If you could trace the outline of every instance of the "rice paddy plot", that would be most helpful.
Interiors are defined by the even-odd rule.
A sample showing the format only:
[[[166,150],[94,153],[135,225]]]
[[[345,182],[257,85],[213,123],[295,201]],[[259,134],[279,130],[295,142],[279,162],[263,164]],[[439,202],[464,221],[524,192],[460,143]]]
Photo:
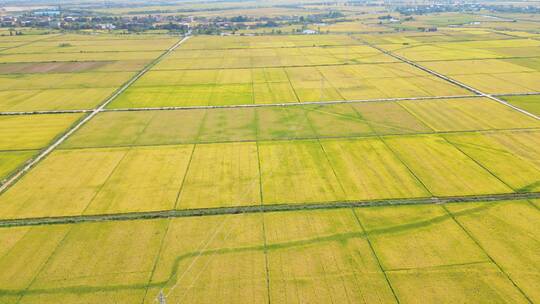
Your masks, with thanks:
[[[450,47],[446,47],[440,44],[418,44],[409,46],[397,45],[380,45],[380,47],[391,50],[394,53],[398,55],[417,62],[428,61],[456,60],[475,59],[489,59],[504,58],[504,56],[492,51],[486,50],[479,47],[471,48],[464,48],[456,43],[453,43]]]
[[[445,302],[461,302],[473,299],[480,301],[487,299],[496,302],[504,302],[509,299],[518,303],[527,301],[499,269],[493,264],[482,250],[453,220],[440,206],[397,206],[395,207],[380,207],[360,209],[355,210],[366,230],[367,234],[397,296],[404,303],[415,303],[419,301],[428,303]]]
[[[45,146],[69,127],[78,119],[83,116],[80,114],[45,114],[41,115],[20,115],[0,116],[0,143],[0,150],[4,151],[9,150],[20,150],[39,149]]]
[[[428,205],[417,205],[413,206],[403,206],[360,208],[355,210],[369,237],[384,270],[392,273],[394,271],[441,267],[459,264],[488,263],[489,259],[475,243],[461,229],[440,206]],[[454,255],[458,247],[461,254]]]
[[[120,40],[125,41],[138,40],[141,42],[147,39],[155,40],[162,39],[171,39],[171,37],[169,36],[158,34],[131,35],[129,35],[114,33],[95,32],[87,33],[81,32],[83,33],[67,33],[60,35],[51,36],[47,41],[80,41],[78,40],[87,41],[113,41]]]
[[[322,101],[345,100],[339,93],[337,89],[329,80],[324,78],[323,74],[319,71],[317,67],[301,67],[299,68],[287,68],[286,70],[292,86],[298,98],[301,102],[308,101]]]
[[[534,163],[536,167],[540,167],[540,152],[538,148],[540,144],[540,130],[526,130],[525,131],[499,132],[487,133],[485,135],[513,153],[518,157],[530,162]]]
[[[80,215],[88,205],[127,152],[125,149],[105,149],[97,150],[88,149],[84,150],[68,150],[54,152],[0,196],[0,203],[3,207],[0,211],[0,218],[25,218],[70,215]]]
[[[221,73],[228,70],[199,70],[195,71],[152,71],[147,73],[115,101],[110,106],[116,108],[128,105],[132,105],[135,107],[147,106],[151,107],[164,106],[195,106],[241,104],[253,104],[254,93],[250,70],[229,71],[232,73]]]
[[[403,84],[404,88],[409,88],[407,94],[395,83],[390,82],[378,84],[383,92],[388,92],[388,97],[394,98],[407,97],[418,97],[454,96],[465,95],[469,94],[469,91],[449,83],[434,76],[426,76],[422,77],[413,77],[400,79]]]
[[[537,57],[540,51],[540,46],[536,45],[532,45],[530,46],[517,47],[495,48],[496,49],[491,48],[491,50],[493,50],[498,54],[510,59],[514,58],[518,58]],[[534,40],[538,41],[538,39],[531,39],[533,42]]]
[[[278,142],[259,142],[259,152],[261,171],[261,180],[264,204],[323,202],[339,201],[345,199],[345,194],[327,158],[318,141],[282,141]]]
[[[265,104],[288,103],[293,103],[298,102],[298,99],[294,90],[294,89],[289,82],[268,82],[264,83],[253,83],[253,100],[255,104]]]
[[[1,181],[17,168],[22,165],[34,155],[36,154],[36,151],[21,151],[13,152],[7,151],[9,152],[0,152],[0,181]]]
[[[456,40],[453,35],[450,35],[446,32],[439,31],[435,33],[433,32],[429,32],[395,33],[386,33],[354,35],[369,43],[377,45],[388,45],[395,44],[397,47],[405,45],[409,45],[423,43],[443,42],[448,41]]]
[[[190,143],[194,143],[198,142],[199,135],[201,131],[201,125],[206,116],[207,110],[196,109],[187,111],[155,111],[151,118],[146,124],[144,130],[137,134],[132,133],[123,135],[127,137],[136,136],[135,145],[156,145],[167,144]],[[214,130],[224,132],[228,130]]]
[[[516,150],[525,148],[519,146],[519,142],[514,142],[513,146],[499,144],[496,139],[490,138],[488,133],[486,136],[479,134],[452,134],[450,135],[444,135],[450,142],[476,161],[482,165],[517,192],[534,192],[540,190],[540,168],[531,161],[518,156]],[[508,133],[510,138],[512,133]]]
[[[48,259],[25,291],[19,303],[50,303],[82,301],[96,303],[113,303],[120,300],[133,303],[140,301],[144,296],[147,284],[150,279],[161,241],[164,236],[167,224],[166,220],[145,221],[87,223],[70,226],[70,230]],[[120,250],[110,250],[115,247]],[[44,229],[40,227],[35,229]]]
[[[403,206],[307,211],[177,218],[173,219],[109,222],[29,227],[0,228],[0,267],[0,298],[3,303],[56,303],[59,299],[70,302],[82,299],[89,302],[111,303],[121,301],[153,303],[162,289],[168,300],[207,303],[249,300],[253,303],[274,302],[303,302],[322,301],[380,303],[395,302],[393,291],[401,303],[416,303],[419,299],[429,303],[479,301],[486,299],[496,302],[526,303],[526,299],[507,277],[507,275],[535,302],[537,276],[534,271],[538,257],[534,242],[539,211],[525,201],[499,203],[451,204],[445,206],[467,231],[467,234],[441,206]],[[488,259],[488,254],[503,269],[504,273]]]
[[[356,103],[351,105],[357,112],[360,117],[365,120],[373,131],[374,132],[381,135],[388,134],[430,133],[434,131],[396,102],[367,102],[365,103]]]
[[[533,95],[529,96],[507,96],[503,97],[504,99],[513,105],[538,116],[540,115],[540,95]]]
[[[213,85],[218,83],[218,76],[221,76],[221,84],[244,83],[251,83],[251,74],[245,73],[250,70],[244,70],[244,73],[239,73],[242,75],[236,76],[236,83],[223,78],[223,74],[220,75],[220,70],[216,69],[212,70],[199,70],[177,71],[162,71],[152,70],[146,73],[131,86],[134,88],[151,87],[176,86],[207,85]],[[241,76],[246,78],[238,80]]]
[[[225,36],[221,37],[203,36],[194,37],[184,44],[182,49],[194,50],[217,49],[230,49],[253,48],[267,48],[300,47],[324,46],[354,44],[357,46],[358,42],[347,36],[343,35],[313,35],[309,36],[295,35],[289,35],[285,36]]]
[[[284,107],[237,108],[197,109],[184,110],[103,112],[99,114],[65,142],[61,148],[101,147],[106,146],[149,145],[188,143],[201,143],[243,141],[310,138],[325,137],[355,136],[368,135],[372,132],[366,121],[358,116],[355,110],[347,103],[337,105],[315,105]],[[381,105],[381,111],[387,109]]]
[[[84,88],[82,89],[60,89],[20,90],[14,90],[0,91],[0,111],[36,111],[59,110],[73,110],[92,109],[96,107],[115,91],[116,88]]]
[[[4,42],[2,43],[8,42],[27,43],[33,41],[44,39],[52,39],[58,34],[54,34],[32,35],[21,35],[9,36],[9,33],[5,32],[0,34],[0,42]],[[6,29],[1,29],[4,30]]]
[[[421,44],[409,46],[400,46],[400,49],[392,50],[397,54],[414,61],[431,61],[454,60],[479,59],[493,59],[513,57],[528,57],[535,56],[534,53],[540,45],[539,41],[531,39],[503,39],[501,40],[467,41],[457,42],[449,42],[430,44]],[[522,49],[526,49],[533,52],[521,52]]]
[[[43,54],[54,53],[72,53],[95,52],[115,52],[146,51],[164,51],[178,41],[178,38],[156,39],[149,38],[142,40],[128,39],[122,40],[118,39],[110,40],[98,40],[92,39],[84,40],[76,39],[72,40],[67,36],[65,40],[55,41],[38,41],[31,44],[3,51],[2,54],[14,54],[37,53]]]
[[[221,69],[216,72],[216,76],[215,83],[220,85],[231,84],[246,84],[253,83],[253,74],[252,70],[248,69]]]
[[[56,73],[68,73],[91,72],[137,71],[143,68],[149,61],[148,59],[114,60],[103,60],[89,61],[76,61],[34,62],[17,62],[0,64],[0,74],[33,74]]]
[[[142,134],[152,118],[157,113],[154,111],[142,111],[138,112],[106,112],[100,113],[86,124],[72,136],[71,136],[60,146],[63,148],[100,147],[123,146],[133,145],[141,134]]]
[[[262,219],[260,214],[179,218],[170,220],[169,228],[163,242],[163,247],[160,253],[145,296],[144,303],[155,303],[161,289],[167,297],[167,302],[208,303],[224,303],[235,302],[266,303],[268,298],[265,264]]]
[[[328,79],[332,79],[350,81],[357,79],[363,80],[372,79],[391,78],[418,77],[429,76],[425,72],[402,62],[390,63],[370,65],[368,64],[362,64],[342,66],[322,66],[318,68],[322,75]]]
[[[323,32],[328,31],[332,33],[347,33],[370,32],[380,32],[391,31],[391,29],[382,26],[374,25],[370,25],[364,24],[359,21],[346,21],[344,22],[338,22],[330,24],[325,24],[322,26],[318,25],[316,26],[310,26],[313,30],[317,30]]]
[[[537,302],[540,298],[540,293],[537,287],[537,283],[540,277],[540,249],[537,241],[540,229],[540,211],[526,201],[510,201],[505,203],[491,204],[481,204],[483,203],[460,205],[450,203],[447,207],[459,223],[464,226],[492,258],[529,298],[533,302]]]
[[[257,128],[255,112],[254,108],[232,108],[230,109],[223,108],[219,109],[208,110],[205,115],[204,120],[199,130],[198,142],[222,142],[255,140],[256,136]]]
[[[522,65],[512,63],[510,60],[496,59],[487,59],[483,60],[469,60],[447,61],[426,62],[421,65],[445,75],[458,75],[481,74],[513,73],[528,72],[534,72],[535,70]]]
[[[327,54],[323,53],[319,54],[316,53],[306,58],[312,62],[312,63],[320,65],[326,65],[325,61],[315,60],[319,57],[328,60],[328,64],[341,64],[384,63],[398,62],[397,60],[385,54],[374,48],[363,45],[362,46],[340,47],[326,48],[324,49]],[[304,48],[300,51],[313,50],[310,48]]]
[[[436,196],[447,196],[470,195],[502,193],[514,192],[498,179],[443,138],[435,135],[422,135],[416,136],[386,137],[384,140],[397,155],[410,169],[420,180],[431,193]]]
[[[439,303],[443,302],[452,303],[463,303],[471,301],[477,303],[481,303],[489,299],[488,303],[529,303],[525,297],[514,287],[509,279],[494,265],[485,263],[467,265],[453,265],[434,269],[406,270],[388,273],[392,285],[401,303]],[[460,251],[453,254],[459,255]]]
[[[210,98],[210,105],[220,106],[221,105],[231,105],[252,104],[254,103],[253,88],[253,84],[245,84],[235,84],[217,85],[213,87],[212,94]]]
[[[327,105],[309,105],[302,107],[306,112],[306,116],[310,124],[315,132],[317,137],[338,137],[343,136],[345,137],[365,135],[373,133],[372,129],[366,121],[358,115],[357,111],[350,104],[331,104]]]
[[[251,140],[256,140],[256,130],[254,109],[230,109],[199,109],[191,110],[104,112],[98,115],[63,144],[61,148],[71,148],[140,145],[153,145],[206,142],[221,142]]]
[[[433,39],[420,37],[416,39],[419,42],[424,42],[422,43],[431,42],[440,42],[463,41],[477,41],[496,40],[511,39],[506,35],[491,31],[481,31],[483,30],[476,31],[471,30],[467,31],[458,31],[455,33],[451,33],[451,31],[445,32],[444,35],[438,36],[441,39]]]
[[[289,79],[285,69],[283,68],[261,68],[257,69],[251,69],[252,74],[251,76],[254,83],[274,83],[289,82],[288,78]]]
[[[489,75],[491,74],[482,74],[460,75],[452,76],[452,78],[465,84],[487,93],[496,94],[524,93],[535,92],[540,90],[535,82],[539,80],[540,73],[532,72],[534,73],[504,73]]]
[[[323,66],[312,66],[276,68],[228,69],[191,70],[154,70],[147,73],[109,106],[113,108],[127,107],[186,106],[260,104],[373,99],[371,98],[436,96],[445,95],[458,95],[467,94],[465,90],[436,78],[420,70],[402,63],[392,63],[388,64],[366,64]]]
[[[363,45],[356,45],[345,47],[341,46],[323,47],[277,48],[213,50],[191,50],[179,49],[161,62],[154,68],[158,70],[212,69],[266,68],[275,67],[309,66],[326,65],[336,65],[362,63],[376,63],[397,62],[397,60],[385,54],[374,48]]]
[[[540,67],[534,58],[525,60],[518,58],[506,59],[462,60],[424,62],[421,64],[435,71],[448,76],[484,92],[500,94],[507,93],[516,93],[535,92],[540,90],[538,83],[540,79]]]
[[[156,107],[179,106],[205,106],[209,105],[214,87],[213,85],[198,85],[194,86],[167,86],[145,87],[131,87],[125,91],[108,106],[108,108],[135,108]]]
[[[19,303],[20,298],[24,296],[26,290],[33,281],[37,274],[47,262],[49,258],[65,237],[66,233],[71,229],[71,225],[45,225],[47,226],[34,227],[0,228],[0,241],[1,245],[0,266],[2,270],[0,273],[0,300],[2,303],[11,304]]]
[[[106,182],[102,185],[85,210],[83,214],[105,214],[150,211],[169,210],[174,208],[191,156],[193,149],[192,145],[183,145],[181,146],[139,147],[130,149],[107,178]]]
[[[0,64],[0,74],[22,74],[45,73],[77,72],[82,72],[96,70],[113,63],[113,61],[88,61],[84,62],[43,62],[21,63],[8,63]]]
[[[511,64],[516,65],[518,65],[522,67],[523,71],[535,71],[540,72],[540,55],[539,57],[533,58],[513,58],[505,59],[504,61]]]
[[[197,143],[292,139],[328,138],[399,134],[431,133],[435,132],[502,129],[509,128],[533,128],[538,125],[535,120],[494,102],[478,98],[473,99],[405,101],[397,102],[362,102],[347,104],[301,105],[252,108],[230,108],[148,111],[131,111],[105,112],[98,115],[65,142],[61,147],[68,148]]]
[[[518,112],[511,108],[486,98],[465,98],[461,99],[428,100],[418,101],[399,101],[399,103],[423,122],[434,130],[439,132],[454,131],[487,130],[506,129],[533,128],[540,127],[540,122],[533,118]]]
[[[261,103],[279,103],[296,101],[294,93],[288,82],[274,83],[252,83],[250,70],[244,70],[248,74],[242,75],[222,75],[215,70],[211,73],[206,73],[196,76],[199,80],[193,78],[189,75],[183,74],[197,74],[188,72],[150,72],[148,76],[144,77],[111,104],[110,108],[135,107],[191,106],[224,105],[254,104],[254,102]],[[204,74],[213,75],[208,79]]]
[[[456,42],[465,41],[477,41],[509,39],[509,36],[491,31],[479,30],[474,31],[457,27],[455,28],[439,28],[437,32],[419,32],[415,31],[409,32],[385,33],[356,35],[362,39],[370,43],[380,45],[380,44],[389,45],[393,44],[398,47],[401,47],[415,44],[430,43]]]
[[[105,88],[117,87],[129,80],[133,73],[129,72],[111,72],[105,73],[99,72],[91,72],[89,73],[58,73],[36,74],[20,74],[0,75],[0,90],[17,90],[40,89],[62,89]]]
[[[0,54],[0,63],[21,63],[25,62],[29,63],[38,62],[53,62],[96,61],[143,61],[148,62],[160,56],[164,52],[160,51],[139,52],[135,51],[133,52],[94,52],[60,53],[47,53],[46,55],[38,53],[16,54]]]
[[[3,51],[18,47],[31,42],[29,41],[27,42],[25,41],[7,40],[1,39],[0,42],[0,49]],[[3,37],[6,35],[2,35],[0,34],[1,37]]]
[[[348,200],[365,200],[399,198],[426,197],[430,195],[412,174],[386,146],[380,139],[369,138],[371,139],[339,140],[321,140],[321,144],[338,179],[342,185]]]
[[[201,58],[198,54],[202,52],[197,51],[196,54],[191,54],[187,52],[175,52],[163,60],[154,67],[154,70],[179,70],[212,69],[218,69],[224,67],[225,58],[219,55],[214,55],[217,57],[211,57]],[[247,68],[253,65],[249,62],[244,62],[240,63],[237,63],[230,67],[239,68]]]
[[[446,95],[460,95],[466,93],[463,89],[456,87],[419,70],[402,63],[392,63],[390,64],[363,65],[329,66],[298,68],[287,68],[291,83],[301,101],[350,100],[357,100],[383,98],[412,97],[423,97]]]
[[[268,107],[257,109],[257,139],[262,140],[288,139],[303,138],[315,138],[316,135],[303,107]]]
[[[353,303],[389,303],[396,302],[362,231],[350,209],[339,210],[263,213],[267,236],[268,267],[270,287],[270,301],[280,303],[312,303],[316,302]]]
[[[177,208],[182,209],[250,205],[257,205],[261,203],[260,194],[259,165],[257,155],[257,144],[253,143],[200,144],[195,147],[188,171],[178,199]]]

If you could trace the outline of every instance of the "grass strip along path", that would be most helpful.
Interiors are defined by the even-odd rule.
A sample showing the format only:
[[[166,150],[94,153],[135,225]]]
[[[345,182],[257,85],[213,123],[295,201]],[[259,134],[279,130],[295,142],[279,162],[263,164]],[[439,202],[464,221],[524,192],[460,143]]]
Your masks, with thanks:
[[[492,203],[510,200],[522,200],[525,202],[530,199],[535,199],[540,198],[540,192],[533,192],[529,193],[520,193],[498,194],[466,196],[436,197],[422,198],[351,201],[320,203],[288,204],[274,204],[210,208],[175,210],[168,210],[145,212],[117,213],[113,214],[68,216],[0,220],[0,227],[9,227],[30,226],[94,222],[121,221],[147,219],[204,216],[251,213],[290,211],[351,208],[366,207],[373,207],[407,205],[443,204],[452,203]]]

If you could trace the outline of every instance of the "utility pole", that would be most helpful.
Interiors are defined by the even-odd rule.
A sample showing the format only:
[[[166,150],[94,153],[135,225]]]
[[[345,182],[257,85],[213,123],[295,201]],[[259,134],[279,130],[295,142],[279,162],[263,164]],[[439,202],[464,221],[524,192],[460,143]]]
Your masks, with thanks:
[[[160,291],[159,296],[158,294],[158,298],[159,304],[166,304],[166,299],[164,293],[163,295],[163,291]]]

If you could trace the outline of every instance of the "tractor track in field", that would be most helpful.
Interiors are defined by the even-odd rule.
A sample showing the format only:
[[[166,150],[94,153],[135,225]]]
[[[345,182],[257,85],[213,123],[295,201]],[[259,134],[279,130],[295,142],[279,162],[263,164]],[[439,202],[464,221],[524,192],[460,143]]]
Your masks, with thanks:
[[[504,105],[535,119],[540,120],[540,117],[527,111],[513,105],[499,98],[495,95],[486,93],[479,90],[447,76],[425,67],[418,63],[410,60],[404,57],[397,55],[392,52],[379,47],[368,42],[362,41],[362,42],[371,47],[376,49],[383,53],[396,59],[402,62],[410,65],[426,72],[430,74],[453,84],[476,94],[476,95],[488,98]]]
[[[408,205],[443,204],[452,203],[476,203],[474,202],[491,203],[512,200],[523,200],[536,199],[540,198],[540,192],[531,192],[529,193],[514,193],[483,195],[436,197],[393,199],[370,200],[354,201],[341,201],[322,203],[312,203],[300,204],[296,203],[224,207],[192,209],[176,210],[177,209],[169,210],[107,214],[66,216],[12,219],[4,219],[0,220],[0,227],[11,227],[68,224],[92,222],[123,221],[168,218],[241,214],[249,213],[315,210],[372,207]]]
[[[159,56],[147,64],[143,69],[138,72],[129,80],[121,86],[111,95],[101,103],[98,107],[91,110],[88,115],[78,121],[73,125],[67,129],[65,133],[56,139],[33,158],[29,161],[20,169],[9,177],[5,182],[0,184],[0,195],[6,190],[28,171],[53,151],[75,132],[99,113],[110,103],[141,77],[166,56],[175,50],[175,49],[192,36],[185,36],[180,40]]]

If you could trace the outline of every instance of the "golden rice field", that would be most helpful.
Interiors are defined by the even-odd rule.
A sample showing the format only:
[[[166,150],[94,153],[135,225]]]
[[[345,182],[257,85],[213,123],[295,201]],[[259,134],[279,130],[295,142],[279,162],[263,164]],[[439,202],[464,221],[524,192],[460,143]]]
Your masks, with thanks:
[[[0,111],[70,110],[93,109],[136,73],[176,42],[176,38],[131,39],[127,38],[121,39],[112,35],[101,39],[86,35],[52,35],[47,38],[40,37],[36,42],[22,44],[18,47],[10,48],[0,52]]]
[[[440,196],[458,196],[537,191],[540,178],[540,165],[537,151],[531,150],[527,144],[532,140],[538,141],[538,131],[508,131],[495,133],[457,133],[445,135],[421,135],[369,137],[363,138],[213,143],[105,148],[83,148],[58,150],[1,196],[0,202],[4,207],[0,212],[0,218],[24,218],[89,214],[106,214],[177,209],[193,209],[268,204],[330,203],[340,201],[372,200]],[[513,142],[514,138],[524,138],[521,143]],[[26,191],[30,187],[36,187],[35,191]]]
[[[473,41],[443,42],[432,44],[423,43],[412,45],[398,45],[392,44],[388,45],[380,45],[391,50],[398,55],[403,56],[415,61],[459,60],[478,59],[491,59],[515,57],[533,57],[538,56],[538,50],[540,50],[540,41],[533,39],[523,39],[501,39],[495,40]]]
[[[420,17],[410,24],[441,25],[439,32],[392,32],[375,17],[358,15],[358,20],[322,25],[329,35],[193,36],[168,53],[181,37],[169,35],[72,34],[0,36],[0,185],[13,180],[0,195],[0,303],[157,303],[160,293],[171,303],[539,303],[540,255],[540,124],[538,114],[539,41],[533,36],[481,27],[446,27],[454,22],[490,18],[448,13]],[[398,55],[483,92],[479,95],[392,55]],[[54,143],[54,149],[20,175],[16,173]],[[487,96],[492,93],[531,115]]]
[[[168,38],[155,38],[147,37],[139,39],[118,39],[96,40],[90,35],[87,40],[71,39],[68,35],[66,41],[59,37],[53,40],[38,41],[34,43],[16,48],[6,50],[1,54],[17,54],[40,53],[80,53],[81,51],[88,52],[123,52],[135,50],[140,52],[145,51],[164,51],[178,40],[172,37]]]
[[[486,92],[495,94],[536,92],[540,91],[540,87],[538,84],[540,81],[540,57],[536,58],[532,58],[512,60],[513,59],[502,60],[498,59],[494,60],[474,60],[451,62],[434,62],[426,63],[425,66],[438,72],[448,75],[457,80]]]
[[[540,115],[540,96],[538,95],[533,95],[531,96],[510,96],[504,97],[505,100],[516,106],[536,115]]]
[[[161,289],[168,295],[168,300],[208,303],[212,301],[249,301],[254,303],[285,302],[326,301],[380,303],[400,302],[414,303],[420,298],[423,302],[452,301],[481,301],[488,298],[497,301],[527,302],[514,283],[532,300],[538,297],[534,273],[537,269],[538,249],[533,240],[538,233],[539,212],[527,201],[509,201],[500,203],[457,204],[445,206],[406,206],[318,211],[302,211],[186,218],[8,228],[0,228],[2,243],[0,262],[2,266],[0,299],[5,303],[49,303],[79,301],[110,303],[112,299],[152,303]],[[20,270],[24,256],[24,271]]]
[[[0,99],[3,101],[0,106],[0,111],[24,111],[47,110],[68,110],[89,109],[93,108],[115,91],[115,87],[107,88],[81,88],[59,89],[24,89],[0,91]]]
[[[14,151],[16,152],[9,151],[0,152],[0,180],[5,180],[3,179],[16,169],[33,156],[37,151]]]
[[[0,150],[4,151],[15,150],[23,150],[40,149],[47,145],[50,141],[61,133],[74,122],[83,115],[78,114],[45,114],[37,116],[24,115],[0,116],[0,128],[3,130],[0,136]]]

